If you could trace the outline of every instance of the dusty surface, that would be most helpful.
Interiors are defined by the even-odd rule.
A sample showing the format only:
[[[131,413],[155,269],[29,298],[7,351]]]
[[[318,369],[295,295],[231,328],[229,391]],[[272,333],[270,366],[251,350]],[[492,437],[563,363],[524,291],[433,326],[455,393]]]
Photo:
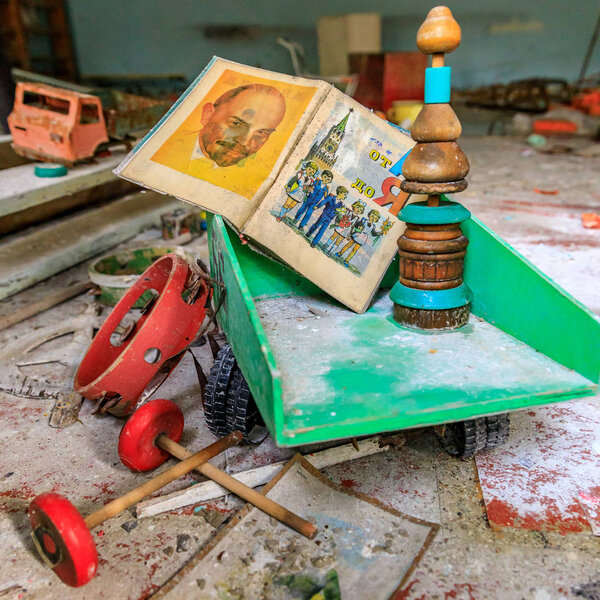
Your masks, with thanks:
[[[85,588],[76,591],[66,587],[35,558],[25,508],[37,493],[52,490],[65,494],[84,514],[151,477],[147,474],[133,474],[119,464],[116,447],[121,422],[112,417],[93,417],[86,402],[77,424],[61,432],[46,425],[53,400],[30,400],[1,394],[0,421],[4,442],[0,457],[0,545],[4,559],[0,565],[0,592],[10,589],[1,598],[72,599],[82,598],[145,599],[168,580],[215,531],[219,514],[227,515],[241,505],[231,497],[171,514],[142,519],[128,532],[121,526],[135,519],[130,510],[93,531],[101,559],[97,578]],[[508,528],[493,530],[488,523],[474,460],[455,460],[442,453],[432,434],[427,432],[401,447],[379,455],[328,468],[325,474],[348,488],[365,493],[402,512],[441,524],[441,529],[397,599],[535,599],[586,598],[574,593],[587,584],[600,581],[600,545],[589,528],[569,533]],[[538,155],[521,143],[504,137],[484,140],[465,139],[462,144],[472,164],[471,186],[460,198],[472,211],[576,297],[600,313],[600,231],[581,228],[580,212],[600,210],[600,161],[596,158]],[[193,363],[187,356],[158,394],[176,401],[187,416],[183,444],[195,450],[215,440],[203,423]],[[268,438],[257,447],[236,447],[214,461],[215,465],[237,471],[290,457],[292,451],[277,449]],[[85,297],[81,297],[0,333],[0,343],[84,309]],[[511,439],[535,444],[531,418],[525,411],[515,419]],[[206,368],[211,358],[206,347],[194,349]],[[193,483],[191,476],[169,486],[170,491]],[[600,447],[591,445],[590,459],[600,460]],[[538,194],[533,188],[559,192],[554,195]],[[544,493],[554,493],[550,481]],[[364,597],[375,598],[373,589]]]
[[[290,436],[312,427],[323,428],[333,416],[337,423],[356,423],[369,420],[376,433],[392,418],[406,418],[410,426],[435,423],[436,419],[479,403],[483,407],[480,414],[497,411],[496,401],[504,411],[513,403],[520,407],[540,403],[539,396],[571,392],[576,395],[590,387],[589,381],[472,314],[467,325],[456,331],[439,333],[417,331],[399,327],[391,317],[393,305],[387,290],[379,290],[368,313],[357,315],[324,298],[295,296],[257,301],[257,309],[276,361],[283,374],[284,433]],[[458,369],[456,348],[460,348],[460,369]],[[384,367],[396,364],[392,372]],[[435,385],[430,384],[435,373]]]
[[[388,598],[393,593],[419,553],[426,548],[436,530],[435,525],[375,505],[360,498],[342,486],[335,488],[333,483],[301,462],[295,461],[268,492],[269,497],[317,525],[318,533],[313,540],[302,537],[258,510],[250,510],[238,521],[234,520],[210,546],[166,587],[164,598],[170,600],[184,600],[196,595],[200,584],[205,598],[240,600],[247,598],[268,598],[274,600],[295,600],[300,596],[293,591],[293,579],[300,575],[322,585],[332,568],[337,575],[343,600],[364,600],[364,589],[378,589],[378,597]]]

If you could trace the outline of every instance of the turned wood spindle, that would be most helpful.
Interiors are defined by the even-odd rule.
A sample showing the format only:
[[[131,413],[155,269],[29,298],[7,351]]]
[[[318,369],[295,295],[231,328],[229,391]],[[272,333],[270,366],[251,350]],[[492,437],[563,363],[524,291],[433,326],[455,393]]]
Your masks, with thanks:
[[[417,142],[403,164],[402,173],[405,179],[401,184],[401,189],[410,194],[426,194],[428,198],[424,206],[408,205],[399,215],[407,224],[407,229],[398,241],[400,264],[399,289],[393,293],[395,319],[408,326],[429,329],[455,328],[464,325],[468,319],[468,302],[460,299],[465,289],[463,285],[463,266],[468,240],[461,231],[460,223],[470,215],[462,206],[439,197],[444,194],[460,192],[468,186],[465,178],[469,171],[469,160],[456,142],[462,131],[461,125],[450,103],[450,67],[444,67],[445,54],[454,51],[462,40],[460,28],[447,7],[437,6],[430,11],[417,33],[417,45],[421,52],[432,55],[432,67],[426,70],[425,104],[412,126],[411,136]],[[456,293],[434,296],[433,292],[456,289]],[[410,290],[431,292],[430,296],[414,294]]]

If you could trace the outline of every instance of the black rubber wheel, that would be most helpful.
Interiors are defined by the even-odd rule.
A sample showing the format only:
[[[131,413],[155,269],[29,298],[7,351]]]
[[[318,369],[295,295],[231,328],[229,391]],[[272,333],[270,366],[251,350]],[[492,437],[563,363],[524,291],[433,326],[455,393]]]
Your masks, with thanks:
[[[218,353],[212,366],[206,383],[204,402],[204,409],[206,422],[209,429],[215,436],[222,437],[226,435],[231,431],[227,424],[227,407],[233,372],[237,365],[233,352],[228,344],[225,344]]]
[[[204,407],[206,423],[210,431],[218,437],[222,437],[235,430],[240,431],[246,439],[255,426],[264,424],[243,374],[240,370],[230,345],[226,343],[219,351],[208,376],[205,390]]]
[[[495,448],[504,444],[508,439],[510,431],[510,422],[509,413],[494,415],[486,417],[487,431],[488,430],[486,444],[484,450],[489,450]]]
[[[227,425],[230,431],[238,430],[247,438],[255,426],[263,423],[245,378],[237,364],[234,371],[230,388],[226,411],[227,421]]]
[[[509,414],[502,414],[478,418],[465,421],[447,424],[441,427],[436,427],[435,432],[443,447],[450,455],[461,458],[469,458],[483,451],[498,447],[507,441],[509,434]]]

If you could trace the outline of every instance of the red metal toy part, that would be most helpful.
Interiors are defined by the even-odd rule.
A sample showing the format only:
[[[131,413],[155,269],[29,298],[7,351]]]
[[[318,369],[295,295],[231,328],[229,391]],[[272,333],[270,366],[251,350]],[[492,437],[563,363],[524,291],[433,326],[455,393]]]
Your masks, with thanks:
[[[141,395],[148,386],[164,379],[168,373],[174,369],[186,348],[193,342],[206,315],[206,306],[210,291],[204,280],[196,279],[185,260],[174,254],[166,254],[146,270],[115,307],[99,331],[83,359],[76,374],[74,386],[76,392],[89,399],[106,399],[102,412],[107,411],[117,416],[123,416],[131,413]],[[154,290],[159,294],[141,317],[122,336],[120,346],[111,342],[111,336],[139,297],[148,290]],[[184,294],[195,285],[198,292],[188,295],[188,301],[184,300]]]
[[[123,427],[119,437],[118,448],[119,457],[124,465],[134,471],[148,471],[160,466],[170,455],[156,445],[155,440],[161,433],[177,443],[181,439],[184,425],[184,417],[178,406],[170,400],[162,399],[156,399],[145,404],[135,411]]]
[[[29,509],[30,520],[33,531],[32,535],[36,546],[41,556],[63,582],[73,587],[78,587],[84,585],[94,577],[98,564],[98,556],[93,539],[84,519],[73,505],[67,499],[56,493],[46,493],[36,497],[31,503]]]

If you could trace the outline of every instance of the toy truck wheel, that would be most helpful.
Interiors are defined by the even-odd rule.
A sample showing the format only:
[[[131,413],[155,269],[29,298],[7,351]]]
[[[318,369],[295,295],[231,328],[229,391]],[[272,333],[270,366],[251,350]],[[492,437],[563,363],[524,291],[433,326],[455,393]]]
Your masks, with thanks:
[[[227,418],[227,424],[230,431],[238,430],[243,434],[246,439],[257,424],[262,424],[262,420],[259,413],[245,378],[237,364],[232,377],[231,387],[226,410]]]
[[[451,423],[434,429],[437,436],[443,447],[450,455],[461,458],[469,458],[485,450],[489,450],[498,447],[507,441],[509,434],[509,414],[503,414],[477,418],[461,422]]]
[[[486,417],[487,433],[486,445],[484,450],[489,450],[505,444],[508,439],[510,431],[510,422],[509,413],[504,414],[494,415]]]
[[[227,343],[219,351],[211,368],[205,390],[204,407],[205,417],[208,428],[215,436],[220,437],[227,435],[230,431],[227,422],[227,406],[234,368],[236,367],[236,361],[232,349]]]
[[[143,405],[131,415],[122,428],[118,443],[118,453],[122,463],[130,469],[137,472],[142,472],[154,469],[163,464],[171,455],[156,445],[155,441],[159,435],[163,434],[173,441],[178,442],[183,432],[184,424],[184,418],[182,412],[178,406],[170,400],[162,399],[155,399]]]
[[[235,430],[239,431],[247,438],[255,425],[263,423],[246,381],[236,361],[231,347],[226,343],[219,352],[211,369],[205,391],[204,407],[207,426],[214,435],[221,437]]]

